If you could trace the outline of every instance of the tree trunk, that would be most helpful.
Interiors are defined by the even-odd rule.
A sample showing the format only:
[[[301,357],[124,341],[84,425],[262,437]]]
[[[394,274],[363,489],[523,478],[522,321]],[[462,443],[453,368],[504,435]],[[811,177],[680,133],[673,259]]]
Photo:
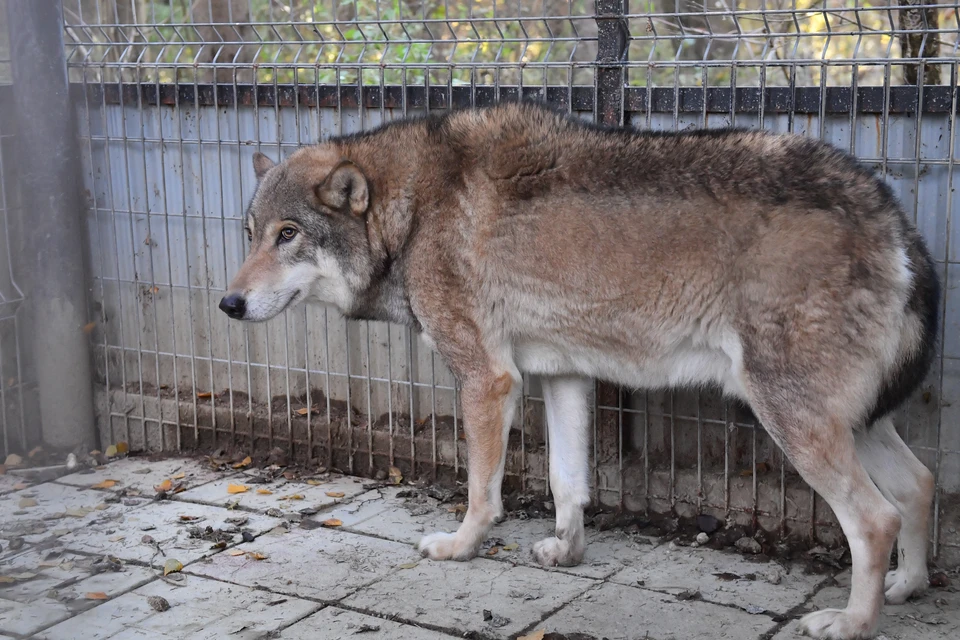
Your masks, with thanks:
[[[937,0],[899,0],[900,9],[899,14],[900,29],[914,31],[913,33],[900,33],[901,57],[906,58],[936,58],[939,54],[939,39],[937,33],[932,33],[939,27],[939,15],[937,7],[918,8],[918,5],[934,4]],[[932,85],[941,84],[940,65],[924,64],[923,84]],[[906,84],[917,85],[919,63],[909,63],[903,65],[904,80]]]

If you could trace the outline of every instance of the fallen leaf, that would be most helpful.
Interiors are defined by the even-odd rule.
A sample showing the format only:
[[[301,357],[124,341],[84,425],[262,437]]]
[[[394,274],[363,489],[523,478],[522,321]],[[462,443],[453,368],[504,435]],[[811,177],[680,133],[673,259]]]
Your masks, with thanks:
[[[335,518],[324,520],[321,524],[325,527],[338,527],[343,525],[342,521]]]
[[[252,459],[250,456],[246,456],[242,461],[232,465],[233,469],[240,469],[248,466],[252,463]]]
[[[212,396],[212,392],[201,392],[196,395],[200,399],[211,398]]]
[[[19,482],[15,484],[13,488],[17,491],[25,489],[30,487],[31,485],[29,483],[25,482]]]
[[[121,441],[116,444],[118,454],[126,454],[129,450],[129,446],[127,442]]]
[[[447,510],[450,513],[466,513],[468,507],[464,504],[460,503],[455,505]]]
[[[88,335],[94,330],[96,326],[96,322],[90,322],[86,324],[85,324],[83,328],[83,332]]]
[[[245,551],[244,551],[240,549],[232,549],[229,553],[229,555],[234,556],[240,556],[245,554]]]
[[[518,636],[517,640],[543,640],[545,636],[545,629],[540,629],[534,631],[529,634],[522,636]]]
[[[390,479],[393,484],[400,484],[403,478],[402,473],[399,468],[392,466],[388,470],[388,475]]]
[[[147,598],[148,604],[155,610],[159,612],[163,612],[170,609],[170,605],[168,601],[162,597],[158,596],[151,596]]]
[[[273,492],[267,489],[260,488],[262,489],[256,489],[256,493],[260,495],[272,495]]]
[[[65,510],[64,515],[70,517],[81,518],[91,513],[94,509],[87,507],[75,507],[73,508],[69,508]]]
[[[10,578],[11,577],[17,580],[28,580],[33,578],[37,576],[37,573],[29,572],[23,572],[16,574],[11,574]]]
[[[181,521],[186,522],[190,522],[195,521],[200,519],[200,516],[186,515],[179,515],[180,522]]]
[[[118,449],[116,445],[110,445],[105,452],[105,456],[108,458],[116,457],[119,453]]]
[[[19,504],[19,508],[22,509],[27,508],[34,507],[38,505],[37,501],[33,498],[24,497],[20,499]]]
[[[125,536],[121,535],[117,535],[107,539],[109,540],[107,541],[113,542],[117,542],[121,541],[125,539]]]
[[[301,494],[291,494],[293,495],[282,497],[281,496],[280,500],[303,500],[304,496]]]
[[[344,492],[334,491],[326,491],[325,495],[332,498],[342,498],[346,495],[345,494]]]
[[[15,454],[9,454],[6,458],[4,463],[6,467],[17,467],[23,465],[23,459],[19,455]]]
[[[261,553],[257,552],[250,552],[246,555],[250,558],[256,560],[264,560],[268,558],[267,556]]]
[[[11,584],[15,582],[16,581],[13,577],[9,576],[0,576],[0,584]]]
[[[87,592],[84,597],[89,600],[106,600],[110,598],[106,593],[102,592]]]
[[[486,555],[491,556],[495,555],[499,552],[500,548],[495,546],[490,548]]]
[[[234,484],[229,484],[227,490],[228,494],[235,494],[244,493],[248,491],[248,487],[244,485]]]
[[[215,543],[211,546],[211,550],[221,550],[226,548],[226,543],[227,542],[222,540]]]
[[[405,570],[414,568],[418,566],[419,562],[412,562],[410,563],[402,564],[397,567],[401,569]]]
[[[106,479],[101,482],[91,486],[90,488],[95,489],[108,489],[114,487],[119,481],[112,479]]]
[[[168,479],[162,481],[159,485],[155,486],[155,490],[159,493],[159,492],[163,492],[170,491],[173,485],[172,480]]]
[[[185,473],[183,472],[181,472],[177,474],[173,476],[172,475],[172,479],[177,480],[182,479],[185,477]]]
[[[315,479],[310,479],[306,480],[307,485],[315,486],[323,484],[323,482]]]
[[[296,411],[297,414],[303,416],[307,415],[310,411],[306,408],[301,408]]]
[[[42,452],[42,447],[38,446],[34,448],[28,453],[28,458],[33,458],[37,456],[38,454]]]
[[[518,549],[520,544],[516,543],[511,543],[506,545],[505,545],[501,548],[505,551],[514,551]]]
[[[175,573],[181,571],[183,567],[182,563],[175,559],[169,559],[165,561],[163,568],[163,575],[165,576],[171,573]]]

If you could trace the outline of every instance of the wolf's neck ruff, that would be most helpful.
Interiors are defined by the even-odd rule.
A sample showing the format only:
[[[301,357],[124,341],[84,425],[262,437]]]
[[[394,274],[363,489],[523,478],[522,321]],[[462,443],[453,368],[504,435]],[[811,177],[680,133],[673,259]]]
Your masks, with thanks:
[[[431,559],[471,558],[501,512],[500,485],[521,370],[542,376],[551,449],[551,485],[557,506],[557,536],[538,543],[533,552],[542,564],[576,564],[584,552],[582,510],[589,496],[587,378],[598,377],[638,388],[714,384],[747,402],[802,476],[832,506],[852,546],[853,585],[847,609],[817,612],[804,618],[803,629],[819,637],[850,639],[872,635],[883,597],[898,603],[925,585],[926,524],[932,493],[931,475],[900,440],[887,416],[916,389],[929,368],[937,326],[939,290],[930,254],[887,187],[853,158],[821,142],[801,137],[729,130],[664,134],[598,129],[536,105],[514,104],[395,122],[370,132],[337,138],[299,151],[277,166],[259,155],[254,164],[260,182],[247,214],[252,248],[222,304],[234,318],[268,320],[293,296],[333,303],[349,316],[409,324],[428,335],[462,386],[461,402],[469,454],[470,501],[467,516],[457,533],[426,536],[419,547]],[[891,545],[899,533],[902,562],[884,578]]]

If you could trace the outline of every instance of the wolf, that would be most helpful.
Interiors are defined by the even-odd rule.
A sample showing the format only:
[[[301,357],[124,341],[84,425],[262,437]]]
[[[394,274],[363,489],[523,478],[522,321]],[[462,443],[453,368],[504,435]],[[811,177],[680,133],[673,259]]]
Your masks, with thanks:
[[[542,376],[549,441],[549,476],[556,509],[556,535],[536,543],[532,553],[542,565],[576,565],[584,555],[583,511],[589,500],[588,395],[594,378],[643,389],[713,384],[748,405],[806,482],[830,504],[851,546],[852,585],[847,608],[816,611],[802,618],[802,630],[813,637],[847,640],[874,636],[883,600],[898,604],[927,586],[927,533],[934,478],[896,433],[890,414],[919,386],[931,364],[938,327],[940,287],[929,251],[885,183],[847,154],[813,138],[744,130],[708,130],[662,133],[593,126],[538,104],[513,103],[396,120],[371,131],[338,137],[298,150],[278,164],[258,152],[252,161],[258,184],[245,218],[250,250],[219,306],[232,319],[264,322],[305,299],[332,304],[349,318],[381,320],[412,326],[442,357],[459,382],[468,456],[469,509],[457,532],[429,534],[418,543],[422,555],[437,560],[469,560],[503,512],[501,492],[506,446],[523,372]],[[894,540],[898,541],[898,568],[887,572]]]

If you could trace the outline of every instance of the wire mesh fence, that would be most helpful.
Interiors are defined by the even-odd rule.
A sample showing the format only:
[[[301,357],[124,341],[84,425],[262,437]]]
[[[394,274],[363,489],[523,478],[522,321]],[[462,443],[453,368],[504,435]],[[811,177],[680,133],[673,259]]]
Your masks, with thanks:
[[[252,156],[258,149],[276,158],[326,136],[361,130],[404,115],[525,98],[543,99],[587,120],[667,130],[734,125],[784,131],[823,138],[856,154],[891,184],[929,243],[946,286],[941,358],[898,422],[905,439],[938,476],[937,511],[932,534],[937,555],[956,557],[960,551],[960,322],[956,166],[958,3],[882,5],[850,0],[729,2],[577,0],[443,2],[438,0],[153,0],[64,0],[66,51],[81,130],[91,257],[98,417],[104,442],[128,441],[134,449],[175,450],[204,446],[283,447],[299,457],[360,474],[399,465],[407,476],[450,481],[464,476],[464,450],[454,381],[435,355],[406,328],[371,322],[348,322],[319,305],[298,308],[263,326],[238,326],[216,310],[216,303],[245,254],[241,216],[254,188]],[[702,511],[799,535],[835,536],[831,513],[799,479],[746,409],[710,390],[632,393],[601,384],[596,391],[593,446],[594,492],[598,503],[690,515]],[[542,400],[537,379],[526,379],[507,465],[507,482],[517,489],[548,491]]]

